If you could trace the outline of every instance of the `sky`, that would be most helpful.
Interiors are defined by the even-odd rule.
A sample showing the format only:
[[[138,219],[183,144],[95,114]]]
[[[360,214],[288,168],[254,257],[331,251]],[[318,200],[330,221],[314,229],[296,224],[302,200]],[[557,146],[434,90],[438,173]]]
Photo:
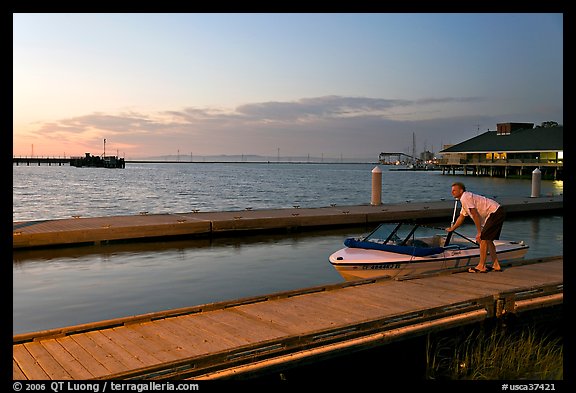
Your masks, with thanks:
[[[500,122],[563,122],[563,13],[342,13],[172,14],[166,13],[58,14],[14,13],[13,22],[13,156],[70,156],[103,153],[106,138],[106,153],[133,159],[175,155],[194,158],[219,155],[258,155],[266,157],[314,157],[377,160],[380,151],[412,153],[414,140],[417,153],[426,150],[438,153],[444,145],[459,143],[495,127]]]

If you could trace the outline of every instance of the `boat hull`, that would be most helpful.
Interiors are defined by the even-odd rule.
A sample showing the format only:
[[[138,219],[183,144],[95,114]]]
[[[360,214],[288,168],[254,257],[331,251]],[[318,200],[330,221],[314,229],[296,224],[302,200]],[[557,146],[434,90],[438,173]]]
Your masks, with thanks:
[[[330,262],[345,280],[354,280],[381,277],[393,277],[437,272],[477,265],[479,261],[479,248],[459,250],[446,250],[441,253],[423,257],[416,257],[383,251],[354,248],[344,248],[332,254],[329,258]],[[529,247],[522,243],[499,241],[495,241],[498,258],[500,262],[523,259],[527,252]],[[487,262],[491,261],[490,255]]]

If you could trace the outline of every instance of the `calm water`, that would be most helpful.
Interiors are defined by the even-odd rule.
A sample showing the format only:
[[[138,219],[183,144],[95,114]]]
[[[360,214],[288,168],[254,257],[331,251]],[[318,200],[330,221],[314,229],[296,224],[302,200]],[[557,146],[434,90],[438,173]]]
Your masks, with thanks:
[[[195,209],[211,211],[242,210],[249,206],[255,209],[304,207],[322,207],[335,203],[339,205],[369,204],[371,196],[371,174],[374,164],[181,164],[128,164],[124,170],[108,170],[101,168],[77,168],[66,166],[13,166],[13,205],[14,221],[66,218],[76,215],[86,217],[131,214],[147,211],[151,214],[189,212]],[[439,172],[388,171],[383,165],[383,203],[402,202],[406,200],[423,201],[450,197],[450,185],[457,180],[463,180],[469,190],[489,196],[531,196],[531,180],[444,175]],[[563,193],[563,181],[542,181],[542,195]]]
[[[257,235],[241,237],[86,247],[57,250],[20,251],[13,254],[13,330],[14,334],[137,314],[344,281],[326,260],[329,254],[342,247],[344,238],[365,233],[371,228],[353,227],[348,228],[278,235]],[[124,170],[39,166],[13,167],[13,203],[14,221],[31,220],[128,214],[189,212],[194,209],[210,211],[276,208],[328,206],[332,203],[343,205],[369,204],[373,164],[196,164],[128,164]],[[531,180],[519,180],[443,175],[439,172],[390,172],[383,166],[383,203],[450,198],[450,184],[462,179],[470,190],[489,196],[530,196]],[[545,215],[507,219],[501,237],[523,240],[531,247],[526,258],[563,254],[563,215]],[[563,182],[542,181],[542,195],[563,193]]]

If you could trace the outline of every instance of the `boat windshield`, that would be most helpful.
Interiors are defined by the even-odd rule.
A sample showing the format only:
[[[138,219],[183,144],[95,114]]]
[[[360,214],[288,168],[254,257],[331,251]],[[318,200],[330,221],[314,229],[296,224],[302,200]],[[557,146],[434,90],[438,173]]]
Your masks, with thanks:
[[[454,231],[449,240],[449,244],[445,244],[448,233],[444,229],[440,228],[410,223],[383,223],[361,240],[381,244],[423,247],[438,247],[461,248],[475,248],[480,246],[472,239]]]

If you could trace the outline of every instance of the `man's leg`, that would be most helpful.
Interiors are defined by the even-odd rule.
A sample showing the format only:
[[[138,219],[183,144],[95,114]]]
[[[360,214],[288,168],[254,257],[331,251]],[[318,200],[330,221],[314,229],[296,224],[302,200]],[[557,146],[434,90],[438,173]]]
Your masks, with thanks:
[[[478,264],[476,268],[480,270],[485,270],[486,268],[486,263],[488,247],[488,241],[484,240],[480,240],[480,259]]]
[[[485,242],[487,242],[489,252],[493,263],[492,264],[492,268],[496,270],[500,270],[501,268],[498,258],[496,250],[496,247],[493,241],[490,240]]]

